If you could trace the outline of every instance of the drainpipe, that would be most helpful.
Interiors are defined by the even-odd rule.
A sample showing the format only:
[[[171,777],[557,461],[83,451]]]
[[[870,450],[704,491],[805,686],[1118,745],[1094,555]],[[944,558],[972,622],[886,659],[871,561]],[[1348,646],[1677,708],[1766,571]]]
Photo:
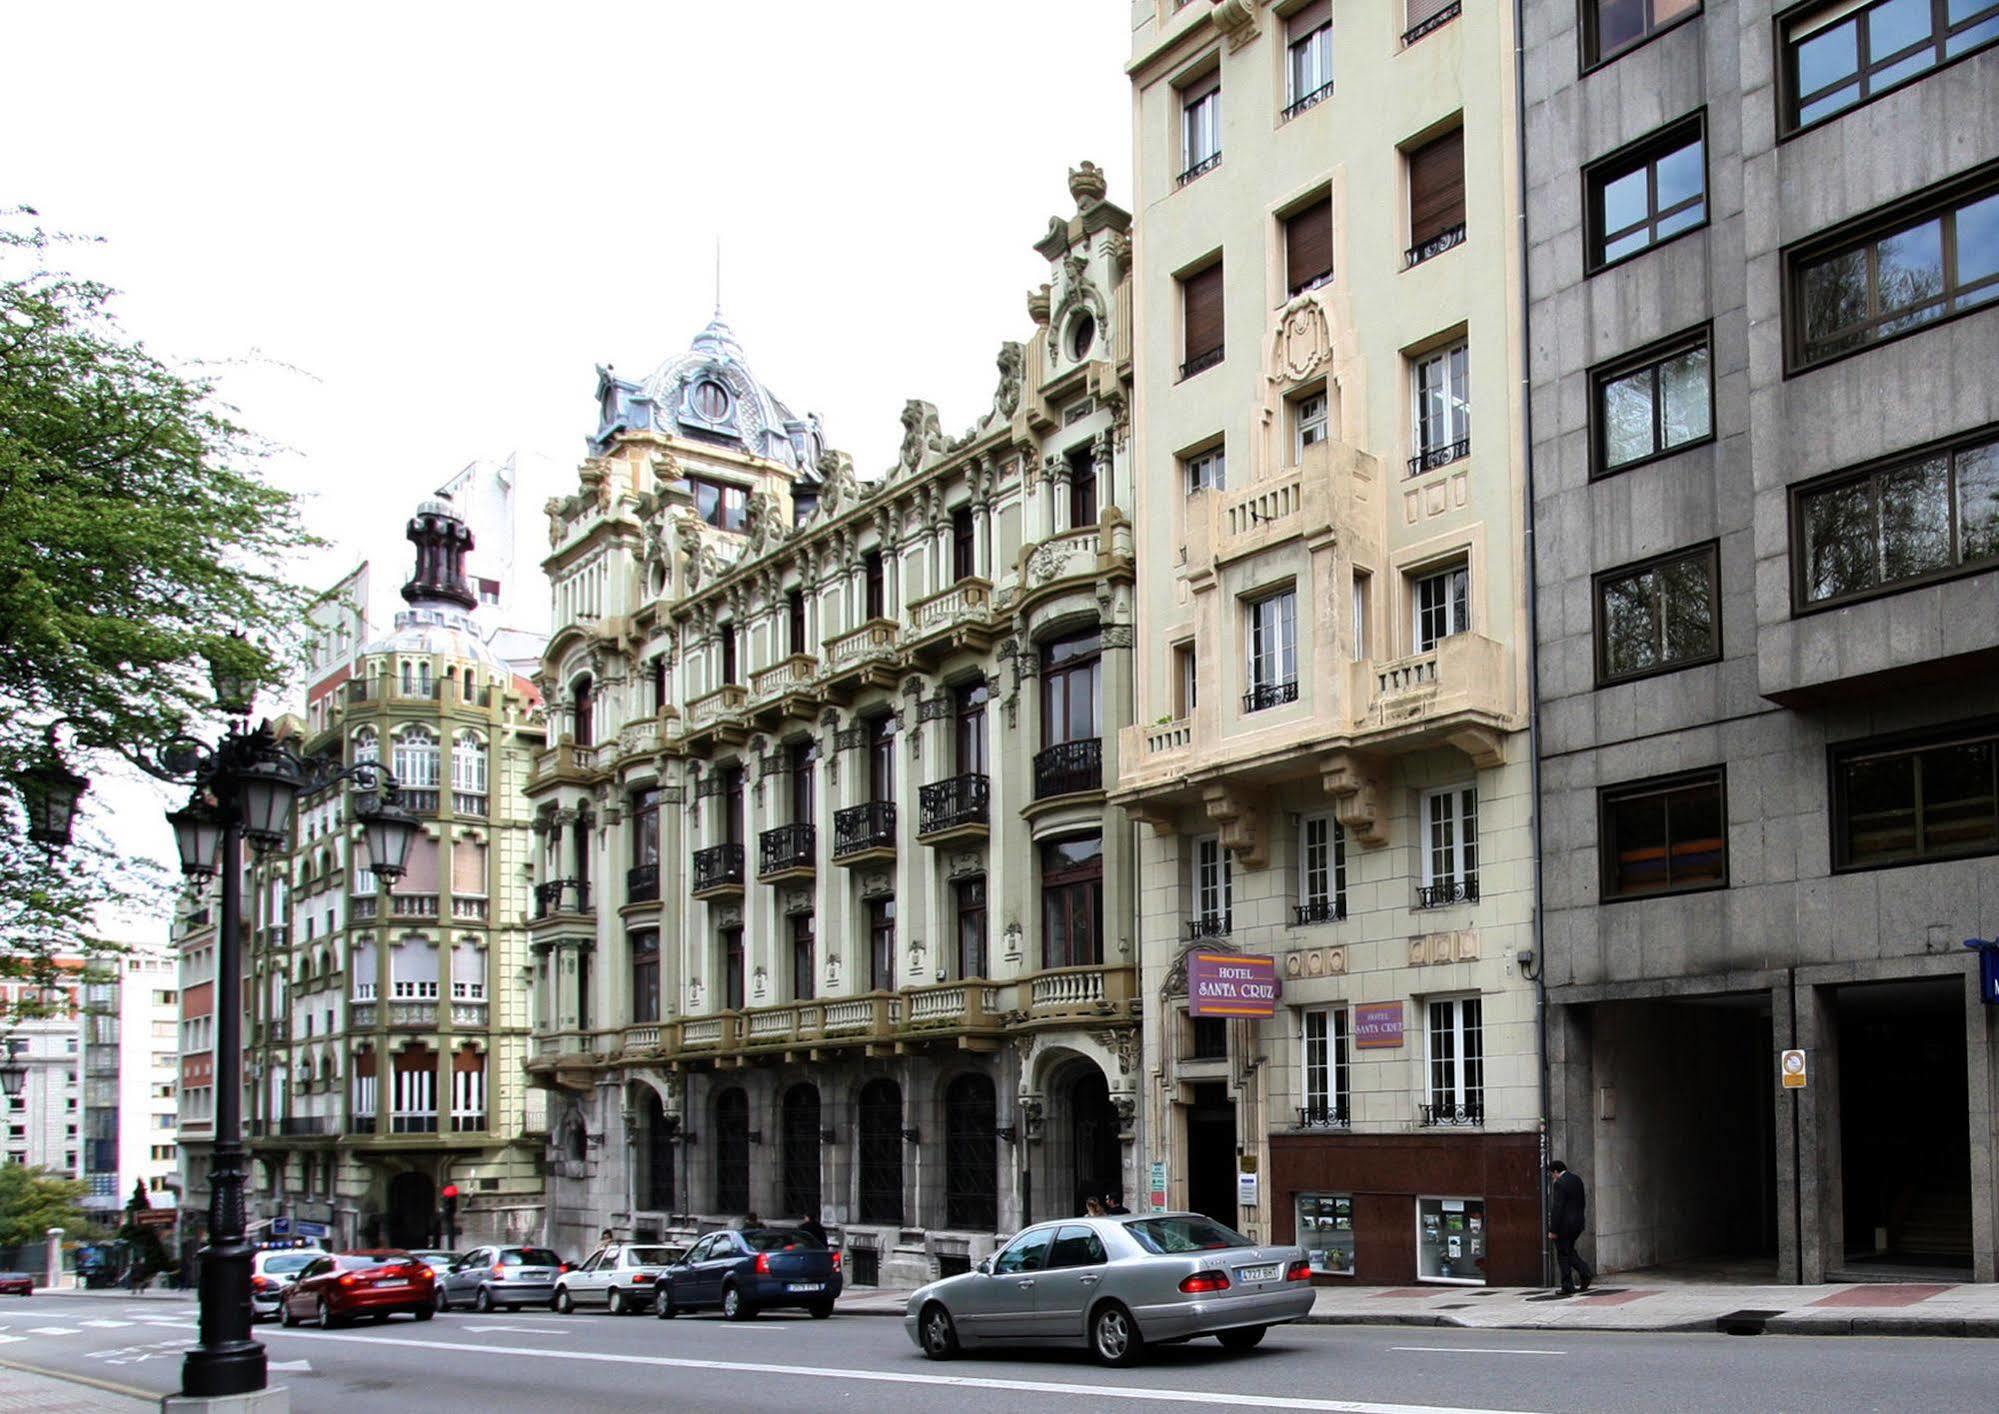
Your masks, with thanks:
[[[1516,215],[1520,265],[1522,370],[1520,410],[1525,487],[1523,532],[1527,607],[1528,718],[1534,879],[1532,930],[1535,961],[1537,1066],[1540,1096],[1539,1157],[1536,1179],[1541,1209],[1536,1244],[1541,1254],[1542,1285],[1549,1285],[1551,1254],[1544,1236],[1548,1230],[1548,1187],[1544,1179],[1550,1155],[1551,1076],[1549,1060],[1544,907],[1545,883],[1538,677],[1538,606],[1532,417],[1530,254],[1528,223],[1528,164],[1524,78],[1527,58],[1524,43],[1524,0],[1513,0],[1518,208]]]

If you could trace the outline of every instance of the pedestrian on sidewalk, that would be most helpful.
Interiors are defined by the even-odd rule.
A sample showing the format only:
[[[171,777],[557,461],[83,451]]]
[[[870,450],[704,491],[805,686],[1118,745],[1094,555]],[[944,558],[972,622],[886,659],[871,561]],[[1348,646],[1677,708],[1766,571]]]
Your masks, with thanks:
[[[1549,1238],[1554,1242],[1556,1261],[1561,1283],[1560,1292],[1565,1296],[1588,1290],[1593,1281],[1594,1272],[1576,1250],[1575,1243],[1584,1230],[1586,1199],[1585,1186],[1579,1176],[1569,1171],[1564,1161],[1554,1160],[1546,1167],[1551,1181],[1549,1213]]]
[[[799,1230],[820,1246],[825,1248],[828,1244],[826,1230],[816,1215],[808,1213],[798,1223]]]

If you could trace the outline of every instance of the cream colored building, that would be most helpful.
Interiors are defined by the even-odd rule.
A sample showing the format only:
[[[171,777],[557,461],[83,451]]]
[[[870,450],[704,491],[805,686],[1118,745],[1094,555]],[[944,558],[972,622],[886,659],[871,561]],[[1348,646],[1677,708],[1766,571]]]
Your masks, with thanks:
[[[552,1090],[548,1239],[566,1252],[585,1250],[604,1226],[639,1235],[691,1234],[743,1215],[817,1216],[843,1233],[850,1281],[914,1282],[967,1265],[1029,1219],[1079,1211],[1084,1195],[1135,1192],[1138,1121],[1135,887],[1129,823],[1104,802],[1129,714],[1133,630],[1128,219],[1088,163],[1069,178],[1076,207],[1037,242],[1050,280],[1029,294],[1030,338],[1002,345],[993,406],[952,436],[929,403],[908,402],[898,463],[867,480],[761,384],[720,317],[642,383],[600,377],[600,422],[575,495],[549,505],[555,630],[542,667],[554,733],[529,786],[542,839],[533,935],[539,1003],[532,1076]]]
[[[1225,1216],[1253,1233],[1312,1246],[1319,1270],[1371,1281],[1540,1279],[1536,995],[1516,955],[1529,948],[1533,877],[1520,376],[1518,195],[1511,7],[1503,4],[1134,0],[1132,64],[1137,155],[1134,446],[1139,591],[1136,724],[1125,732],[1116,802],[1149,824],[1140,847],[1149,1158],[1165,1163],[1165,1201]],[[1271,1020],[1191,1020],[1187,998],[1190,959],[1229,952],[1274,956],[1284,991]]]

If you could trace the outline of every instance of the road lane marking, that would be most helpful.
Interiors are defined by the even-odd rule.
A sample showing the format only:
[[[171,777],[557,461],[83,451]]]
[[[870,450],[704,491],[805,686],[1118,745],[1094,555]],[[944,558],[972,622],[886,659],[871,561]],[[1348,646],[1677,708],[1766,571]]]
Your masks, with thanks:
[[[0,1334],[0,1344],[9,1343],[19,1343],[25,1340],[27,1337],[8,1334]]]
[[[86,1321],[81,1323],[84,1327],[104,1329],[124,1328],[130,1326],[132,1322],[120,1320],[106,1319],[99,1319]]]
[[[56,1326],[45,1326],[30,1328],[28,1334],[52,1336],[68,1335],[77,1333],[75,1328]]]
[[[1071,1396],[1096,1400],[1116,1399],[1191,1404],[1314,1411],[1318,1414],[1522,1414],[1518,1411],[1310,1398],[1234,1390],[1213,1391],[1097,1385],[1091,1384],[820,1367],[539,1348],[522,1349],[482,1343],[430,1341],[362,1334],[352,1335],[314,1331],[283,1330],[276,1332],[295,1339],[406,1347],[422,1351],[519,1356],[542,1361],[557,1360],[809,1378]]]
[[[1490,1348],[1447,1346],[1396,1346],[1389,1348],[1393,1351],[1405,1352],[1544,1356],[1565,1356],[1567,1351],[1521,1348]]]
[[[563,1334],[562,1328],[554,1328],[536,1327],[509,1323],[509,1324],[475,1325],[467,1325],[459,1328],[469,1332],[491,1332],[495,1331],[543,1334]]]

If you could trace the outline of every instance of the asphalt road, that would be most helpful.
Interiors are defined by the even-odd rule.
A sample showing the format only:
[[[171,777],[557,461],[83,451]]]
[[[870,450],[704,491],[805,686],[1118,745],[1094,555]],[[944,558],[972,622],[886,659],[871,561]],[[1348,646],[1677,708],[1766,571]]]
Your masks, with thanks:
[[[934,1411],[946,1400],[952,1414],[1249,1407],[1375,1414],[1663,1410],[1819,1414],[1825,1411],[1992,1411],[1999,1402],[1999,1342],[1947,1339],[1461,1331],[1410,1327],[1294,1327],[1274,1332],[1257,1352],[1229,1357],[1210,1341],[1162,1349],[1134,1370],[1104,1371],[1079,1352],[1034,1351],[938,1364],[922,1360],[895,1319],[855,1315],[819,1322],[782,1313],[735,1325],[711,1316],[675,1320],[527,1312],[488,1316],[453,1312],[421,1326],[406,1319],[331,1332],[260,1327],[278,1381],[288,1385],[299,1414],[421,1408],[511,1414],[515,1411],[805,1410]],[[0,1360],[77,1375],[153,1396],[176,1388],[181,1351],[193,1340],[193,1307],[181,1302],[64,1298],[0,1305]]]

